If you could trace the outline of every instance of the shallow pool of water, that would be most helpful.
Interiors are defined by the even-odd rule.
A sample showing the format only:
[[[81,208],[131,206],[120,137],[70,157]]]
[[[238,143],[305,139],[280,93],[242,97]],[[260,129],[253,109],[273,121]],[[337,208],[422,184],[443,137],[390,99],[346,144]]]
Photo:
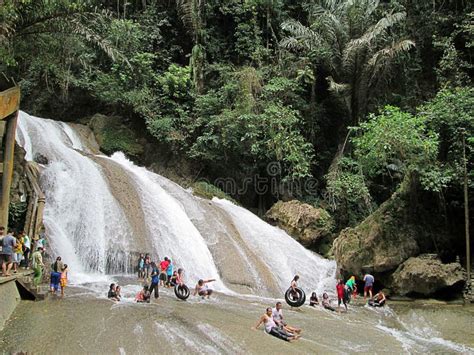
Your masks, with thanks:
[[[122,280],[125,298],[121,303],[113,303],[105,298],[107,288],[105,283],[91,284],[80,287],[70,287],[64,299],[53,297],[41,302],[22,301],[0,335],[0,349],[7,352],[21,351],[38,354],[55,353],[77,354],[82,353],[126,354],[179,353],[225,354],[248,353],[345,353],[349,352],[382,353],[474,353],[473,321],[474,307],[417,303],[403,303],[391,304],[383,309],[374,309],[363,305],[363,299],[351,305],[348,313],[340,314],[306,306],[296,309],[284,306],[286,322],[303,328],[303,337],[297,342],[287,343],[267,335],[261,330],[256,331],[250,330],[267,306],[273,305],[277,300],[234,296],[219,294],[210,300],[192,297],[187,302],[179,301],[170,289],[161,289],[161,297],[150,304],[135,304],[132,297],[141,287],[131,280]]]

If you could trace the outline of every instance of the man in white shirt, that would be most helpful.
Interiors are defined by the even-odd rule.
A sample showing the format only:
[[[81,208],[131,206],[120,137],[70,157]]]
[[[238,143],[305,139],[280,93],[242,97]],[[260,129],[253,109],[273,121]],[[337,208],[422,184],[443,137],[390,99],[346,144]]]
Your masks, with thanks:
[[[275,308],[272,309],[272,316],[274,321],[277,325],[280,328],[289,333],[293,334],[297,334],[301,333],[301,329],[291,326],[284,322],[283,317],[282,308],[282,304],[281,302],[277,302]]]

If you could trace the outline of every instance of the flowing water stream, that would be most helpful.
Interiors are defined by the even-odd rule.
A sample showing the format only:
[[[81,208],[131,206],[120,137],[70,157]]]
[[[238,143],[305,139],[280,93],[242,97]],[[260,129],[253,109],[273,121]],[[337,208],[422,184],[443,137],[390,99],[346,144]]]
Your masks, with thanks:
[[[307,250],[281,230],[269,225],[250,212],[225,200],[203,200],[169,180],[134,164],[119,152],[110,157],[99,154],[76,126],[31,116],[21,111],[16,139],[26,152],[26,160],[48,160],[42,169],[40,184],[46,195],[44,222],[52,256],[60,255],[70,267],[71,294],[61,300],[53,299],[39,303],[22,302],[15,316],[1,334],[4,349],[8,351],[87,353],[154,353],[163,351],[201,353],[292,352],[296,353],[385,352],[450,352],[473,353],[472,309],[459,307],[454,309],[413,307],[388,308],[375,311],[360,304],[344,315],[304,307],[296,311],[287,311],[287,319],[305,328],[305,337],[295,344],[287,344],[250,329],[266,306],[281,297],[293,275],[300,274],[302,288],[319,293],[334,289],[336,264]],[[194,284],[198,278],[217,278],[213,286],[221,292],[213,301],[204,301],[192,297],[186,302],[177,301],[168,289],[156,304],[138,305],[132,302],[133,295],[140,287],[131,276],[139,252],[150,252],[154,258],[169,256],[175,265],[184,268],[188,284]],[[105,299],[107,282],[119,280],[124,285],[125,301],[116,305]],[[16,341],[15,332],[27,327],[32,335]]]

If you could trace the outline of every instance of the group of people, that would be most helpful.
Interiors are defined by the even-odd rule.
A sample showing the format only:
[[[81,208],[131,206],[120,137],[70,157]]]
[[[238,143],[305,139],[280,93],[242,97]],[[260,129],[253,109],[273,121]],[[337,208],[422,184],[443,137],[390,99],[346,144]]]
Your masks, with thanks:
[[[61,296],[64,296],[64,292],[67,285],[68,275],[68,265],[62,262],[62,257],[58,256],[55,261],[55,262],[51,264],[50,283],[50,292],[53,294],[61,290]]]
[[[5,277],[11,276],[12,268],[14,273],[18,272],[19,267],[29,268],[30,264],[30,255],[32,244],[30,237],[23,231],[16,233],[10,228],[5,236],[5,228],[0,225],[0,247],[2,274]],[[38,242],[34,243],[38,245]]]
[[[263,323],[267,333],[285,341],[291,341],[296,340],[300,337],[301,329],[296,327],[290,326],[283,321],[282,305],[281,302],[277,302],[275,308],[268,307],[257,323],[252,329],[255,330]],[[344,283],[343,279],[337,279],[336,291],[338,299],[338,310],[340,313],[341,304],[343,304],[346,310],[351,298],[356,298],[358,294],[356,280],[355,276],[352,276]],[[372,295],[373,287],[375,279],[373,275],[366,273],[363,278],[364,284],[364,301],[369,295],[368,305],[374,307],[380,307],[385,306],[386,298],[382,291],[378,292],[375,296]],[[312,292],[309,301],[309,305],[313,307],[320,305],[325,309],[332,311],[337,311],[332,305],[331,300],[327,292],[323,293],[321,303],[319,300],[316,292]],[[299,297],[297,292],[299,276],[295,275],[291,282],[289,291],[293,294],[293,297]]]
[[[159,287],[174,287],[178,285],[184,286],[184,279],[183,277],[184,271],[181,267],[176,270],[170,258],[166,257],[162,260],[158,262],[152,262],[150,254],[140,254],[138,262],[138,279],[144,282],[143,288],[135,295],[135,301],[139,303],[150,303],[153,294],[156,301],[159,297]],[[195,286],[193,294],[209,298],[214,291],[207,285],[212,282],[216,279],[200,279]],[[120,286],[114,283],[109,286],[108,298],[114,301],[121,301]]]
[[[355,276],[351,276],[344,284],[343,278],[337,279],[336,292],[338,300],[338,311],[340,312],[342,304],[347,312],[347,306],[351,299],[356,299],[358,295],[357,285]],[[385,305],[386,297],[384,293],[380,291],[373,297],[373,287],[375,280],[373,275],[366,273],[363,278],[364,286],[364,303],[369,295],[368,306],[381,307]],[[324,308],[333,311],[337,310],[332,305],[328,293],[323,293],[321,303],[318,298],[316,292],[311,293],[309,304],[314,307],[320,304]],[[296,275],[291,282],[290,288],[294,290],[298,287],[297,282],[300,276]]]
[[[23,231],[16,233],[10,228],[5,236],[5,228],[0,225],[0,252],[1,258],[2,276],[6,277],[11,276],[11,271],[16,274],[21,266],[27,270],[31,266],[34,272],[33,281],[33,286],[37,286],[42,282],[44,266],[43,255],[46,243],[45,237],[43,232],[33,240]],[[61,290],[61,295],[64,295],[64,291],[67,284],[67,280],[68,266],[61,261],[61,257],[57,257],[56,261],[51,265],[50,284],[50,292],[54,293]],[[33,254],[30,250],[34,250]]]

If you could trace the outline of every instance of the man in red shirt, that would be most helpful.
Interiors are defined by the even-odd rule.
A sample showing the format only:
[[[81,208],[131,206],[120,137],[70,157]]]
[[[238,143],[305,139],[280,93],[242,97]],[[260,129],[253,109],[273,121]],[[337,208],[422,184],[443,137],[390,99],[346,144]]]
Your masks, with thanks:
[[[345,293],[344,287],[345,287],[344,283],[342,279],[339,279],[337,284],[336,288],[338,299],[338,311],[340,314],[340,308],[341,302],[344,304],[345,308],[346,312],[347,310],[347,306],[345,297],[344,293]]]
[[[167,281],[167,276],[166,272],[170,262],[168,258],[166,256],[163,261],[160,262],[160,285],[163,286],[164,286],[166,281]]]

